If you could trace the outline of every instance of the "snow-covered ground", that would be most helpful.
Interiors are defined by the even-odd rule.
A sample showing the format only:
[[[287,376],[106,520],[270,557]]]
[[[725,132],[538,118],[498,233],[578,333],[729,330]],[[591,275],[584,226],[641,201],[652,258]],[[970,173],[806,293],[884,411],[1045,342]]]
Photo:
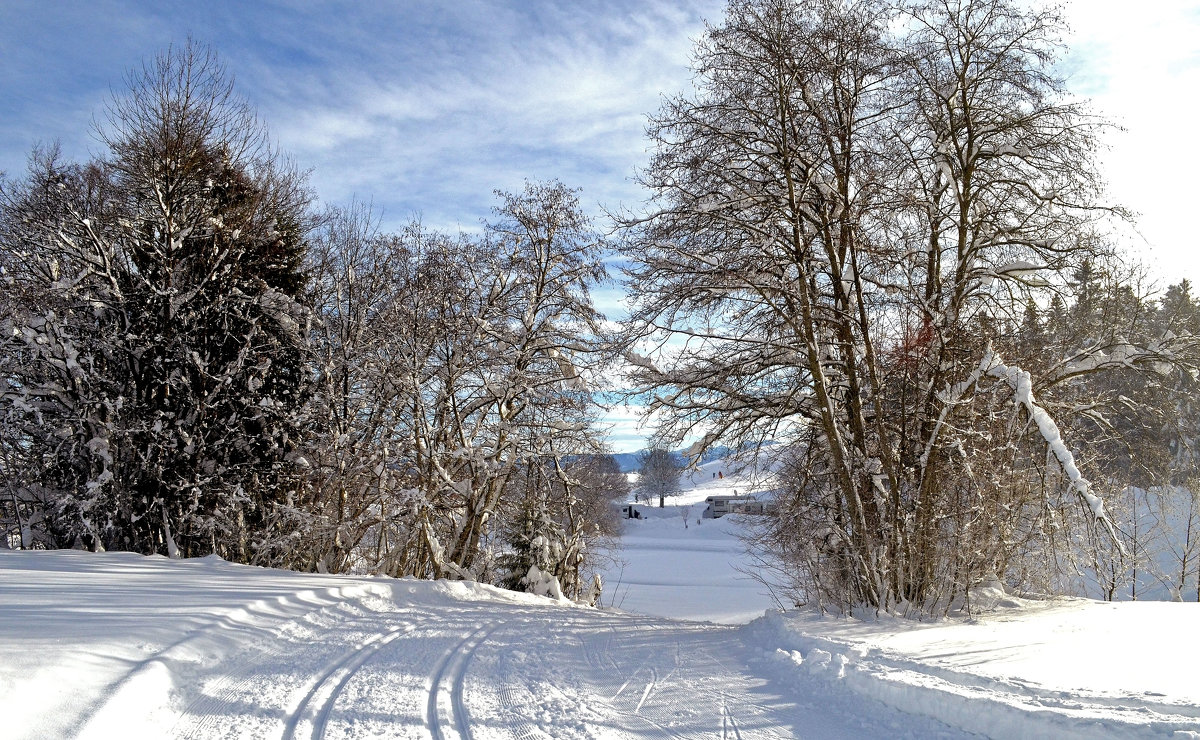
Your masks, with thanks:
[[[762,648],[745,643],[738,628],[606,612],[472,584],[312,576],[233,565],[210,559],[182,562],[128,555],[64,552],[0,552],[0,714],[7,738],[429,738],[712,738],[863,737],[896,727],[915,737],[959,737],[960,731],[880,705],[862,713],[834,687],[800,691]]]
[[[213,558],[181,562],[116,553],[0,551],[0,725],[6,738],[549,738],[912,738],[985,736],[1011,738],[1200,737],[1200,608],[1194,603],[1101,603],[1082,600],[1024,601],[994,591],[991,610],[973,619],[918,623],[893,618],[870,622],[775,611],[756,583],[742,578],[735,519],[697,521],[705,495],[750,485],[742,476],[699,477],[696,489],[679,500],[692,510],[686,529],[679,509],[648,510],[646,519],[627,522],[624,554],[605,596],[626,610],[590,609],[473,584],[309,575],[228,564]]]
[[[728,624],[747,623],[775,605],[766,588],[747,576],[744,546],[737,537],[740,526],[734,518],[704,519],[705,497],[721,495],[753,494],[770,486],[769,480],[737,473],[721,460],[707,463],[681,480],[684,491],[665,500],[666,507],[659,509],[657,499],[635,505],[643,518],[623,520],[622,547],[602,571],[606,592],[602,603],[636,613],[680,619],[703,620]]]

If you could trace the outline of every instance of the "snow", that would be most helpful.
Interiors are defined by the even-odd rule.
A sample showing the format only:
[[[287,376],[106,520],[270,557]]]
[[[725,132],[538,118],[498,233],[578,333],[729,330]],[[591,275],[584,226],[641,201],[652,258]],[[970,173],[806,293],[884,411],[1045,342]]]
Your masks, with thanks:
[[[1017,260],[1005,264],[995,268],[991,273],[995,275],[1000,276],[1025,277],[1035,274],[1040,271],[1048,269],[1047,265],[1040,265],[1030,262],[1022,260]]]
[[[775,611],[759,585],[742,574],[749,564],[737,538],[745,523],[733,516],[698,521],[706,495],[764,490],[770,477],[753,480],[716,462],[691,474],[687,491],[665,508],[642,506],[646,519],[626,521],[620,580],[611,573],[601,609],[471,583],[302,574],[230,564],[215,558],[179,560],[119,553],[0,551],[0,711],[7,738],[301,738],[721,738],[1200,737],[1199,604],[1167,602],[1106,603],[1079,599],[1020,599],[993,582],[973,592],[974,615],[924,622],[889,617],[837,618],[808,611]]]
[[[954,726],[972,728],[994,737],[1162,737],[1181,730],[1200,730],[1200,687],[1190,667],[1200,652],[1185,634],[1198,615],[1195,606],[1164,602],[1103,603],[1084,600],[1027,601],[1010,598],[1010,606],[974,620],[948,620],[917,625],[907,620],[863,621],[820,617],[812,614],[774,614],[750,627],[759,642],[779,642],[781,650],[845,657],[841,665],[847,689],[881,702],[902,706]]]
[[[623,550],[602,575],[606,590],[601,602],[629,611],[668,618],[690,619],[740,625],[760,616],[774,604],[764,588],[735,569],[743,558],[742,545],[735,537],[738,525],[732,517],[698,520],[704,506],[690,506],[689,526],[685,529],[677,506],[671,505],[662,510],[645,505],[638,508],[646,519],[624,521]]]
[[[748,577],[744,546],[737,536],[741,527],[736,518],[703,519],[706,496],[754,493],[769,488],[769,478],[756,479],[736,473],[728,461],[713,460],[684,475],[681,494],[667,498],[668,506],[657,509],[657,501],[636,505],[643,518],[623,520],[622,548],[601,574],[607,589],[602,603],[637,613],[671,618],[700,620],[726,624],[741,624],[763,615],[764,611],[776,606],[765,587]],[[688,523],[685,528],[684,509]]]
[[[1095,521],[1102,523],[1108,530],[1113,542],[1123,551],[1124,550],[1106,513],[1102,499],[1091,492],[1091,484],[1082,474],[1077,465],[1073,454],[1067,447],[1054,420],[1035,400],[1032,389],[1032,380],[1029,372],[1018,367],[1005,365],[1000,358],[989,351],[984,361],[989,368],[988,374],[1003,379],[1012,387],[1015,403],[1025,408],[1069,482],[1070,486],[1086,503]]]

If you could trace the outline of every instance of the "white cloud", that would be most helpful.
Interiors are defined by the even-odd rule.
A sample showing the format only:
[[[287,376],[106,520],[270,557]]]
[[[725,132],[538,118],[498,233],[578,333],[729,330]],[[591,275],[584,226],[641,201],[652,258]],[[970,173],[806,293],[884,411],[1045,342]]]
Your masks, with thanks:
[[[614,407],[604,415],[604,425],[608,427],[606,438],[613,452],[633,452],[647,447],[646,438],[649,430],[642,425],[646,409],[642,406],[633,404],[627,405],[621,404]]]
[[[645,157],[644,116],[658,107],[660,92],[673,92],[687,85],[687,52],[701,19],[668,3],[585,11],[537,2],[522,14],[510,8],[493,19],[494,8],[463,4],[452,15],[462,41],[380,37],[354,47],[354,53],[331,57],[322,75],[337,82],[315,80],[311,96],[280,79],[263,89],[267,118],[272,121],[281,144],[301,162],[313,165],[319,193],[333,201],[367,193],[388,211],[388,222],[422,212],[430,225],[443,227],[485,215],[492,188],[518,188],[521,180],[554,177],[584,188],[585,203],[631,201],[641,198],[629,179]],[[363,34],[353,26],[338,43],[347,48]],[[413,46],[427,43],[428,54],[414,58]]]

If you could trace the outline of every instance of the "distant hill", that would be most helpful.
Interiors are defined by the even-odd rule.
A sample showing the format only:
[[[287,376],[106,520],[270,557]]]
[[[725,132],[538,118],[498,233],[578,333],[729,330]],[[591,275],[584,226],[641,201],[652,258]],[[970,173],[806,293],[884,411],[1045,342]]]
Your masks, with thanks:
[[[639,469],[639,463],[638,459],[642,451],[636,452],[616,453],[611,456],[617,463],[622,473],[637,472]]]
[[[634,452],[618,453],[611,455],[617,462],[622,472],[638,472],[640,468],[640,458],[647,450],[643,449]],[[734,452],[733,448],[725,446],[719,446],[712,449],[702,456],[700,462],[703,463],[718,459],[723,459]],[[686,465],[688,461],[683,449],[673,452],[673,456],[680,465]]]

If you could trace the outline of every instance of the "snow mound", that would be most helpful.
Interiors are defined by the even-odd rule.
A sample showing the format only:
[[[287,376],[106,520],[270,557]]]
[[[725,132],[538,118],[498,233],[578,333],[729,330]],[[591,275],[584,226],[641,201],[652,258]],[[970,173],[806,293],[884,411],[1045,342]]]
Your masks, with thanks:
[[[864,699],[932,718],[944,724],[996,738],[1117,738],[1186,737],[1200,729],[1200,687],[1191,668],[1200,656],[1195,640],[1177,640],[1200,615],[1194,605],[1171,603],[1101,603],[1078,599],[1037,602],[1017,600],[998,589],[982,589],[979,597],[994,595],[1000,610],[979,617],[922,623],[892,617],[873,621],[774,611],[744,628],[747,643],[776,647],[766,656],[779,675],[800,690],[813,691],[813,681],[834,682]]]

